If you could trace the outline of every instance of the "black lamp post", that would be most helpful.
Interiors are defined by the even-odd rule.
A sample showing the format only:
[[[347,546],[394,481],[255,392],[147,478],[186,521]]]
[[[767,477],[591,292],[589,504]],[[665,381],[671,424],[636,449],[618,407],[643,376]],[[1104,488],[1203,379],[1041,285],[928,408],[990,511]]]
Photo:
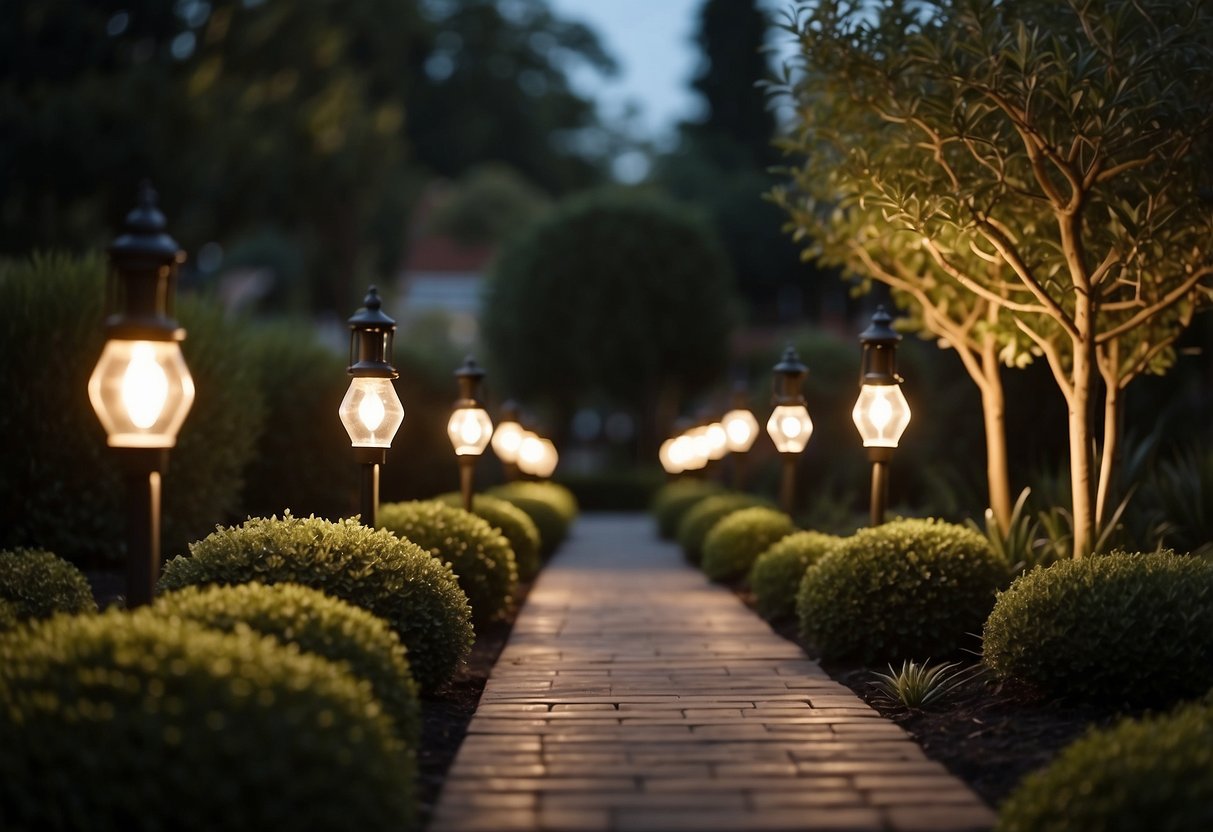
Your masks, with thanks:
[[[350,332],[350,364],[346,371],[351,377],[350,386],[340,406],[339,415],[354,448],[356,462],[360,465],[360,512],[362,524],[376,528],[379,499],[379,467],[386,462],[386,453],[404,418],[404,409],[391,381],[399,375],[391,363],[392,348],[396,326],[394,320],[382,312],[380,300],[376,286],[370,286],[362,307],[348,321]]]
[[[127,482],[127,606],[143,606],[151,602],[160,567],[161,476],[167,465],[167,450],[172,447],[194,399],[194,385],[180,348],[185,332],[170,315],[178,264],[185,258],[177,242],[165,232],[165,217],[158,209],[156,191],[146,182],[140,186],[137,206],[125,218],[125,231],[108,246],[110,265],[107,293],[106,343],[88,384],[90,401],[107,434],[107,444],[120,454]]]
[[[872,464],[871,523],[874,527],[883,523],[888,491],[888,465],[895,449],[910,420],[910,410],[900,386],[902,379],[896,372],[896,348],[902,337],[891,328],[892,319],[883,306],[878,306],[869,326],[859,336],[862,350],[861,361],[860,393],[852,414]]]
[[[796,464],[813,431],[813,423],[808,413],[801,387],[808,370],[800,360],[794,348],[789,344],[786,348],[781,361],[774,366],[773,393],[772,402],[774,408],[767,424],[767,430],[783,460],[783,468],[781,484],[781,507],[790,515],[794,508]]]
[[[758,422],[749,407],[749,394],[748,385],[740,380],[735,383],[731,399],[731,409],[722,417],[721,422],[727,436],[727,448],[731,453],[733,489],[742,490],[745,483],[747,454],[758,435]]]
[[[505,480],[511,483],[519,478],[518,458],[525,431],[521,423],[521,412],[517,403],[511,400],[502,404],[500,421],[493,432],[491,441],[493,451],[501,462]]]
[[[474,475],[476,462],[490,441],[493,431],[491,420],[482,405],[480,389],[485,373],[470,355],[455,373],[459,388],[460,394],[448,423],[448,434],[460,465],[461,492],[465,510],[472,511],[474,486]]]

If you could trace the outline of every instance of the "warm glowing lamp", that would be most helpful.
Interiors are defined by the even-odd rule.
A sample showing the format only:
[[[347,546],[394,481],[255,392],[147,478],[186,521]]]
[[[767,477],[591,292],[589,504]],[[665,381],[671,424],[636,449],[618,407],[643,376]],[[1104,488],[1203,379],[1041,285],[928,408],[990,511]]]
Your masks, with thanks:
[[[87,384],[90,401],[107,435],[107,444],[121,454],[126,474],[129,505],[127,599],[128,608],[150,603],[160,568],[160,511],[161,475],[167,463],[167,450],[173,446],[194,400],[195,388],[180,347],[186,333],[170,315],[178,264],[185,258],[177,242],[165,232],[166,220],[157,207],[157,194],[147,182],[140,187],[137,206],[126,216],[124,232],[109,246],[109,271],[105,346]]]
[[[813,424],[806,407],[801,387],[808,370],[800,360],[794,348],[789,344],[786,348],[781,360],[773,369],[774,374],[772,403],[774,407],[766,427],[775,446],[783,458],[783,474],[781,486],[781,504],[786,512],[792,513],[794,506],[796,463],[812,435]]]
[[[888,490],[887,469],[893,452],[910,421],[910,410],[900,385],[902,380],[895,370],[896,347],[902,337],[891,328],[892,319],[883,306],[878,306],[870,325],[859,336],[862,350],[861,361],[861,390],[852,414],[873,466],[872,477],[871,519],[873,527],[883,522]]]
[[[728,439],[727,434],[721,422],[712,422],[704,427],[704,432],[708,445],[708,459],[714,461],[723,458],[728,451]]]
[[[669,476],[673,477],[683,472],[683,466],[680,461],[676,460],[673,454],[673,448],[677,438],[669,438],[663,442],[659,449],[658,457],[663,469]]]
[[[465,510],[472,511],[475,466],[476,462],[490,442],[493,431],[492,423],[481,403],[480,389],[485,373],[469,355],[463,364],[455,373],[461,396],[455,403],[447,428],[448,435],[459,461],[461,476],[461,490]]]
[[[559,456],[554,444],[549,439],[540,438],[541,453],[532,468],[532,474],[541,479],[547,479],[551,477],[558,464]]]
[[[518,455],[524,432],[521,422],[518,405],[512,401],[508,401],[502,406],[501,419],[492,435],[491,444],[494,453],[502,463],[507,481],[517,478],[517,465]]]
[[[370,286],[362,307],[349,319],[350,337],[350,364],[346,372],[353,378],[339,409],[339,417],[348,434],[361,470],[361,517],[363,524],[375,528],[379,499],[379,467],[386,462],[386,453],[404,419],[404,409],[391,381],[399,376],[390,361],[396,325],[394,320],[381,311],[381,303],[376,286]]]

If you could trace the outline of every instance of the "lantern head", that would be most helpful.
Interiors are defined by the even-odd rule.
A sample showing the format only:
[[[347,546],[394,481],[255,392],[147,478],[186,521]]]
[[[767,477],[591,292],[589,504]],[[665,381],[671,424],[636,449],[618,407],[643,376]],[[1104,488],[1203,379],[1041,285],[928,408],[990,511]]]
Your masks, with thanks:
[[[460,397],[455,403],[453,411],[448,423],[448,436],[458,456],[479,456],[489,444],[493,431],[492,422],[480,402],[480,386],[486,373],[470,355],[455,373],[460,389]]]
[[[394,320],[382,312],[377,287],[370,286],[364,300],[364,306],[349,319],[350,334],[350,364],[346,372],[353,378],[339,409],[339,415],[354,448],[379,449],[378,457],[383,457],[404,420],[404,409],[391,381],[399,375],[391,363],[391,353],[396,326]]]

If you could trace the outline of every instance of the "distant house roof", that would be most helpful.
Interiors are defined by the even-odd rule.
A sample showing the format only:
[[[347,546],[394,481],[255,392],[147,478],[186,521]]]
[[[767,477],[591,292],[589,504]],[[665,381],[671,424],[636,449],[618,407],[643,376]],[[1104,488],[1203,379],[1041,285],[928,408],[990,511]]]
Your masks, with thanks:
[[[423,273],[432,276],[448,273],[456,274],[483,273],[495,254],[495,247],[487,244],[463,244],[450,237],[422,233],[412,241],[403,268],[403,276],[406,281],[411,274]]]

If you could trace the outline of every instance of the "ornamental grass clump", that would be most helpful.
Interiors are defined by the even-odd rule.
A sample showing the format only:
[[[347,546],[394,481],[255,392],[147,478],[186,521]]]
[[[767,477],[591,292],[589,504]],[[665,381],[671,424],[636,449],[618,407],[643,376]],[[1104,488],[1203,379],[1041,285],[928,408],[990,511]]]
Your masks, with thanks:
[[[1108,729],[1094,730],[1066,748],[1046,768],[1028,775],[1000,807],[997,832],[1139,832],[1143,830],[1194,832],[1213,828],[1213,708],[1194,703],[1169,714],[1124,720]]]
[[[731,513],[714,525],[705,538],[703,545],[702,569],[709,578],[715,581],[727,581],[745,577],[760,554],[772,545],[795,531],[795,526],[790,516],[779,510],[761,506],[754,506]]]
[[[959,662],[953,662],[931,665],[928,660],[920,664],[913,660],[904,660],[899,670],[889,664],[889,673],[873,672],[877,694],[887,701],[911,709],[925,709],[941,705],[955,692],[958,687],[972,677],[974,667],[962,668]]]
[[[983,661],[1001,678],[1015,678],[1049,696],[1081,701],[1157,706],[1204,693],[1213,683],[1213,562],[1169,553],[1116,554],[1062,562],[1021,575],[998,599],[984,627]]]
[[[412,501],[385,504],[380,507],[378,518],[381,527],[404,539],[416,544],[439,560],[450,565],[471,606],[474,625],[482,625],[496,618],[509,607],[517,584],[517,573],[513,552],[507,539],[476,515],[437,501]]]
[[[26,629],[20,637],[0,640],[0,819],[11,830],[156,830],[258,832],[269,829],[314,830],[396,830],[413,828],[414,759],[373,696],[370,684],[332,661],[282,645],[245,627],[222,633],[196,622],[143,610],[132,613],[114,610],[95,616],[58,616]]]
[[[256,581],[265,584],[293,583],[312,587],[366,610],[386,620],[405,645],[414,677],[424,691],[433,691],[451,679],[470,650],[474,638],[468,601],[450,568],[417,545],[403,540],[384,530],[371,530],[354,519],[332,522],[316,518],[295,518],[288,513],[281,518],[252,518],[239,526],[222,528],[190,547],[191,555],[178,557],[166,563],[158,588],[162,592],[193,586],[242,584]]]
[[[857,532],[806,570],[796,599],[801,637],[827,659],[856,659],[869,663],[935,656],[947,659],[969,646],[977,647],[977,635],[994,602],[996,591],[1008,581],[1008,566],[993,554],[986,540],[977,531],[936,520],[902,519]]]
[[[702,499],[724,493],[726,488],[715,482],[695,479],[676,480],[662,487],[653,498],[651,510],[657,522],[659,536],[663,539],[673,539],[676,535],[680,521],[685,513]]]
[[[704,498],[684,513],[678,527],[677,540],[689,562],[698,564],[702,557],[703,543],[714,525],[728,515],[738,510],[759,506],[770,506],[766,500],[746,494],[735,492],[728,492],[723,494]]]
[[[244,626],[284,644],[292,644],[304,651],[347,666],[354,675],[369,682],[374,694],[409,749],[417,749],[420,726],[418,695],[403,645],[387,622],[360,608],[307,587],[291,584],[266,585],[254,583],[223,587],[188,587],[159,597],[152,608],[156,613],[198,622],[210,628],[230,632]]]
[[[519,580],[528,581],[536,576],[540,567],[540,533],[533,520],[523,511],[508,501],[482,494],[474,495],[472,512],[486,521],[508,540],[514,553]],[[447,493],[435,498],[445,504],[456,507],[462,507],[462,496],[457,493]]]
[[[60,612],[73,613],[92,613],[98,610],[88,581],[79,569],[51,552],[37,549],[18,548],[10,550],[0,550],[0,601],[5,602],[14,620],[43,619]]]
[[[766,620],[777,621],[794,617],[796,612],[796,595],[807,568],[835,549],[842,542],[842,538],[813,531],[800,531],[787,535],[770,546],[756,559],[749,573],[748,583],[755,596],[756,609]]]

